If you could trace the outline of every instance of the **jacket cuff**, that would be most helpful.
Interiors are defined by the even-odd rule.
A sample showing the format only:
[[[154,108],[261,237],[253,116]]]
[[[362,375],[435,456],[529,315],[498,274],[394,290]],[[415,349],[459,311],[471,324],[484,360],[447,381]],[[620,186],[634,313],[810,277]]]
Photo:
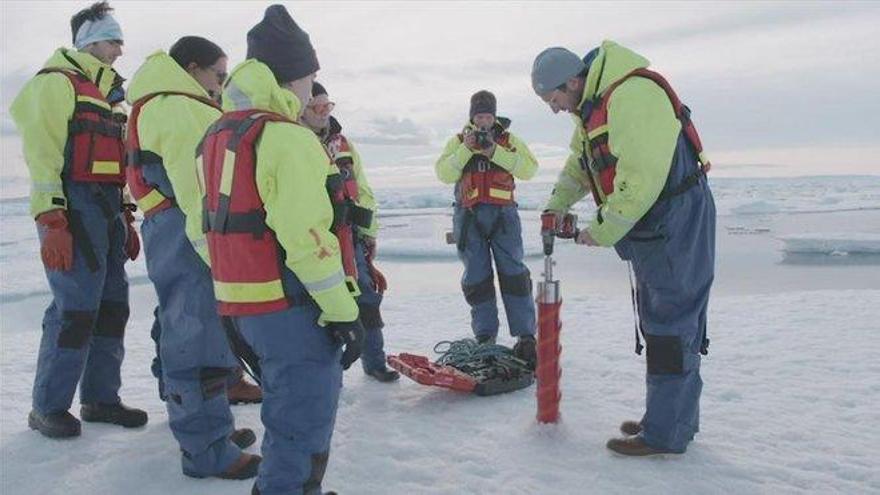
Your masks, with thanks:
[[[33,188],[30,197],[30,210],[32,217],[36,218],[39,215],[45,212],[57,209],[67,209],[67,201],[63,193],[59,183],[57,191],[38,191],[35,184]]]
[[[603,207],[590,224],[589,231],[594,240],[601,246],[607,247],[611,247],[623,238],[632,228],[637,223],[612,212],[608,207]],[[599,223],[599,215],[602,215],[603,222]]]
[[[344,283],[340,283],[332,288],[324,291],[314,292],[309,291],[312,298],[313,298],[321,310],[319,321],[322,325],[328,322],[350,322],[356,320],[359,314],[358,306],[346,287]]]

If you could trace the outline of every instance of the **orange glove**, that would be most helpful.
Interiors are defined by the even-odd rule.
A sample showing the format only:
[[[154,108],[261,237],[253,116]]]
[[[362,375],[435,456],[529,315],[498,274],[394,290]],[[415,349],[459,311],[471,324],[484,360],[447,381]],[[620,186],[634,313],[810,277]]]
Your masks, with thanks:
[[[384,275],[371,263],[369,267],[370,275],[373,285],[373,289],[381,295],[387,290],[387,281]]]
[[[370,277],[372,281],[373,289],[380,294],[384,294],[387,289],[387,281],[384,275],[375,266],[373,261],[374,261],[376,250],[376,243],[375,238],[369,237],[364,237],[362,241],[364,245],[365,253],[365,257],[368,265]]]
[[[36,222],[44,233],[41,245],[41,257],[46,269],[60,271],[69,271],[73,264],[73,237],[69,229],[66,213],[63,209],[55,209],[41,214],[36,217]]]
[[[130,260],[135,261],[139,254],[141,247],[139,237],[134,227],[135,218],[131,209],[127,205],[124,209],[124,216],[126,223],[127,232],[125,244],[125,251]]]

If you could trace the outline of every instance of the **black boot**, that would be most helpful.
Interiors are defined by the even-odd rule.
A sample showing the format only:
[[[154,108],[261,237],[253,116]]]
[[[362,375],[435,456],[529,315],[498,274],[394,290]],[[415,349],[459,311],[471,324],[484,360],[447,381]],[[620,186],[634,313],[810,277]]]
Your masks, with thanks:
[[[534,336],[526,335],[528,336],[520,336],[513,348],[513,352],[516,357],[527,362],[530,368],[534,370],[536,366],[537,357],[536,352],[536,342]]]
[[[400,377],[399,372],[384,367],[382,368],[365,373],[380,382],[387,383],[397,381]]]
[[[121,403],[111,405],[98,403],[92,404],[82,404],[81,409],[81,416],[83,421],[90,422],[99,422],[119,425],[128,428],[132,428],[144,426],[148,422],[148,417],[146,412],[142,410],[125,406]]]
[[[28,417],[28,424],[30,428],[38,431],[43,435],[50,438],[66,438],[79,436],[81,433],[81,425],[80,421],[67,411],[43,415],[39,414],[36,410],[32,410]]]
[[[244,449],[254,444],[256,440],[256,436],[252,429],[246,428],[241,428],[233,431],[229,436],[230,441],[241,449]]]

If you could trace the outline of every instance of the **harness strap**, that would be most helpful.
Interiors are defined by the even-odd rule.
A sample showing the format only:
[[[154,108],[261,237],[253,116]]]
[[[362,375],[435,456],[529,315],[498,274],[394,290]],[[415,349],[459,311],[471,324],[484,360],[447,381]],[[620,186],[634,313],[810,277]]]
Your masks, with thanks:
[[[221,320],[223,324],[233,354],[243,370],[260,386],[262,373],[259,358],[252,348],[241,336],[235,326],[233,319],[227,316],[221,316]]]
[[[372,223],[373,214],[372,210],[359,206],[351,200],[346,200],[343,204],[333,204],[334,216],[334,225],[351,225],[363,228],[368,228]]]
[[[630,282],[632,306],[633,310],[635,341],[636,339],[635,352],[637,355],[641,355],[643,348],[640,337],[640,329],[641,323],[638,312],[638,294],[634,280],[631,262],[627,261],[628,277]]]
[[[657,202],[667,200],[684,193],[699,183],[700,179],[705,176],[705,171],[701,168],[687,177],[680,183],[680,184],[673,189],[662,193],[658,198]]]
[[[99,263],[92,243],[79,212],[72,209],[68,209],[68,216],[69,224],[74,240],[79,246],[80,251],[84,258],[88,269],[93,273],[99,269]]]

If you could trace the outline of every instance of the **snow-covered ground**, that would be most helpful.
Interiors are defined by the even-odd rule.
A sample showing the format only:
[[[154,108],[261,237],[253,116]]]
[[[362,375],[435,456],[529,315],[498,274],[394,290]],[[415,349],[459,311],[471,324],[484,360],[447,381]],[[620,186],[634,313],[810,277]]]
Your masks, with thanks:
[[[880,424],[880,340],[880,180],[874,177],[847,176],[775,179],[712,179],[719,210],[717,279],[710,308],[710,354],[703,365],[702,431],[685,455],[651,459],[628,459],[612,456],[603,446],[622,420],[639,418],[644,401],[644,359],[633,355],[632,315],[625,267],[612,252],[559,243],[556,273],[563,283],[563,422],[555,426],[537,426],[533,388],[487,399],[424,387],[404,379],[390,386],[365,379],[356,366],[346,374],[325,488],[345,494],[736,493],[880,493],[879,433],[874,425]],[[148,367],[154,350],[148,336],[155,299],[141,259],[131,265],[132,300],[122,394],[126,402],[149,410],[150,424],[135,432],[84,423],[82,438],[70,441],[49,441],[26,428],[42,313],[49,300],[37,253],[37,242],[20,179],[3,179],[0,210],[0,494],[248,494],[250,482],[187,479],[179,470],[179,453]],[[391,285],[384,307],[387,351],[427,353],[438,340],[465,337],[468,332],[467,308],[459,291],[460,264],[442,236],[449,227],[449,191],[428,184],[377,190],[383,208],[380,259]],[[529,263],[536,279],[541,275],[536,215],[549,189],[548,178],[519,188]],[[262,432],[258,406],[236,406],[237,424]]]

